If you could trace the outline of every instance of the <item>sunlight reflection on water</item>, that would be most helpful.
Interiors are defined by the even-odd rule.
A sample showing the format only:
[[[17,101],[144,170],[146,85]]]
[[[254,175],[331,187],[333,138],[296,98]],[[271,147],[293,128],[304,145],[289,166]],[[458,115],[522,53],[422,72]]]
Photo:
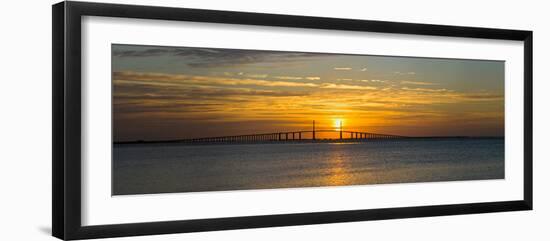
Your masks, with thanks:
[[[434,141],[402,141],[347,143],[323,143],[239,145],[152,145],[116,146],[113,150],[113,191],[114,195],[148,193],[212,191],[281,188],[327,186],[359,185],[365,184],[494,179],[504,178],[504,144],[502,139],[460,140],[450,139]]]

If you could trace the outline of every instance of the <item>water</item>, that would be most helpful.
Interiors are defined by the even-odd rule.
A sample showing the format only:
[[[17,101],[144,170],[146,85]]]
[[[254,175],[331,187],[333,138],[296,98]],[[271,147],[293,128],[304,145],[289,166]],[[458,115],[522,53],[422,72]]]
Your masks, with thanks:
[[[504,178],[504,139],[470,139],[448,138],[450,139],[381,141],[350,143],[298,143],[209,145],[155,144],[137,144],[115,145],[113,151],[113,195],[234,190],[352,185],[466,180],[500,179]]]

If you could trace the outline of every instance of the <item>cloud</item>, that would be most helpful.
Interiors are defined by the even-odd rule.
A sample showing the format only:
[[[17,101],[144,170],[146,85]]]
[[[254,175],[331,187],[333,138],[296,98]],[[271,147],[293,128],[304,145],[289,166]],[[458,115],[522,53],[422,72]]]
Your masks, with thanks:
[[[394,74],[401,75],[416,75],[416,72],[411,72],[413,71],[407,72],[403,72],[395,71]]]
[[[299,80],[303,79],[302,77],[292,76],[276,76],[273,78],[277,79],[288,80]]]
[[[355,79],[354,81],[358,82],[369,83],[369,82],[372,83],[383,83],[387,82],[387,80],[383,80],[373,79],[372,80],[366,79]],[[351,80],[350,78],[349,80]]]
[[[322,78],[313,76],[307,76],[309,77],[305,77],[305,79],[310,80],[319,80]]]
[[[210,96],[214,99],[230,96],[270,96],[274,97],[285,96],[303,96],[310,95],[306,92],[300,91],[287,91],[265,90],[258,90],[247,88],[211,88],[191,87],[184,91],[180,90],[177,92],[170,91],[165,89],[158,89],[154,90],[154,93],[149,93],[141,91],[133,92],[119,93],[115,94],[115,98],[119,100],[133,100],[137,99],[150,100],[172,100],[177,101],[182,100],[191,101],[199,99],[211,99]]]
[[[254,78],[265,78],[269,75],[265,74],[248,74],[245,76],[249,77]]]
[[[339,71],[348,71],[353,69],[350,67],[335,67],[332,69]]]
[[[160,56],[164,54],[172,52],[172,48],[146,48],[142,50],[119,50],[117,49],[117,45],[113,45],[112,56],[115,57],[143,57]]]
[[[369,81],[374,82],[376,82],[383,83],[387,81],[383,80],[374,79]]]
[[[326,84],[322,84],[320,88],[325,89],[338,89],[357,90],[375,90],[378,88],[371,86],[366,86],[350,85],[340,84],[324,83]]]
[[[377,87],[360,85],[337,84],[331,83],[323,83],[321,84],[306,82],[283,81],[286,80],[299,80],[304,78],[300,77],[282,76],[278,76],[280,80],[269,80],[246,78],[216,77],[217,76],[200,76],[177,74],[149,73],[136,72],[113,72],[113,81],[116,86],[142,86],[143,89],[155,90],[155,88],[167,89],[171,89],[175,92],[182,90],[192,89],[196,91],[199,88],[229,87],[234,88],[244,86],[254,86],[264,88],[293,87],[310,88],[314,88],[329,90],[374,90],[378,89]],[[319,77],[311,77],[310,79],[316,79]],[[268,94],[271,92],[264,92],[263,93]]]
[[[452,92],[452,90],[448,90],[444,88],[438,89],[420,88],[413,88],[403,87],[402,90],[409,91],[427,92]]]
[[[404,85],[437,85],[439,84],[429,82],[415,81],[401,81],[400,83]]]
[[[410,103],[430,103],[441,102],[433,98],[439,98],[445,101],[485,101],[500,100],[504,97],[501,95],[478,93],[468,93],[470,94],[459,93],[443,88],[412,88],[408,87],[396,88],[391,87],[379,88],[374,86],[328,83],[316,83],[296,81],[285,81],[288,80],[304,80],[304,77],[288,76],[279,76],[284,80],[269,80],[249,78],[240,78],[209,76],[201,76],[178,74],[148,73],[137,72],[113,72],[113,80],[116,88],[120,88],[126,86],[140,86],[144,93],[154,93],[157,89],[170,90],[172,94],[176,94],[180,91],[194,90],[195,92],[206,93],[205,88],[232,88],[253,87],[266,92],[233,92],[241,95],[252,94],[263,94],[267,96],[277,96],[279,92],[268,92],[284,90],[279,88],[312,88],[307,91],[299,89],[308,93],[313,93],[319,90],[381,90],[387,93],[397,94],[399,98],[393,97],[396,101],[405,97],[409,98]],[[382,82],[382,80],[364,80],[362,81],[372,83]],[[211,92],[211,95],[221,94],[218,92]],[[387,96],[381,96],[378,98],[390,98]],[[287,92],[282,95],[288,95]]]
[[[226,67],[240,65],[263,63],[283,63],[306,60],[313,58],[317,58],[327,56],[332,56],[335,54],[312,53],[292,52],[261,50],[228,49],[206,48],[184,47],[163,47],[145,46],[123,45],[113,45],[112,56],[120,58],[158,57],[160,56],[185,57],[188,66],[199,68],[218,67]]]
[[[316,87],[319,85],[312,83],[295,82],[285,81],[274,81],[254,79],[244,79],[220,77],[208,76],[197,76],[177,74],[150,73],[134,72],[113,72],[113,78],[115,82],[124,82],[136,84],[152,85],[171,86],[205,85],[237,86],[240,85],[251,85],[269,87]]]
[[[242,72],[236,73],[227,72],[223,72],[223,75],[228,76],[236,76],[234,75],[241,76],[245,75],[244,76],[252,78],[264,79],[269,77],[274,79],[287,80],[320,80],[321,78],[317,76],[308,76],[304,77],[296,76],[273,76],[271,77],[267,74],[246,74]]]
[[[305,77],[298,81],[270,80],[255,79],[245,75],[224,76],[223,72],[218,76],[198,76],[194,75],[133,72],[113,72],[113,104],[115,125],[125,128],[132,125],[141,136],[152,129],[143,130],[143,125],[157,125],[169,134],[183,126],[180,130],[201,130],[207,124],[215,123],[222,126],[229,121],[239,122],[238,129],[226,128],[237,133],[250,132],[251,125],[243,123],[256,123],[260,121],[271,121],[270,128],[280,129],[303,128],[295,123],[283,126],[290,121],[309,123],[312,117],[318,120],[331,120],[335,114],[347,115],[351,120],[370,128],[377,126],[407,126],[406,129],[414,130],[423,127],[431,129],[434,123],[446,123],[455,127],[457,123],[478,123],[484,121],[484,126],[493,126],[497,123],[503,123],[503,93],[480,90],[466,93],[449,89],[435,88],[428,86],[396,86],[375,84],[370,80],[355,82],[328,83],[317,81],[309,83]],[[190,122],[202,123],[193,126]],[[156,128],[154,133],[159,133]]]
[[[363,68],[359,71],[364,72],[368,70],[368,69],[366,67],[364,68]]]

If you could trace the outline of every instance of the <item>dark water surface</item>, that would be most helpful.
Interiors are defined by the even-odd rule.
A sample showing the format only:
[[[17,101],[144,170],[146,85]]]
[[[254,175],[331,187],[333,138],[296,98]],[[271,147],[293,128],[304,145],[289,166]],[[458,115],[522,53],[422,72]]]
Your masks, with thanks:
[[[113,195],[234,190],[349,185],[419,182],[496,179],[504,179],[504,139],[472,139],[450,138],[442,139],[380,141],[349,143],[302,143],[206,145],[160,144],[136,144],[114,145],[113,152]]]

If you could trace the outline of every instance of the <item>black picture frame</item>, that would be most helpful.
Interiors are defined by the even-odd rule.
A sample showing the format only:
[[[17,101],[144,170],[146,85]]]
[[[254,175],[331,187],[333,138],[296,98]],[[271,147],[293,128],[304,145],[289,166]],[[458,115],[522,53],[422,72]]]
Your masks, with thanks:
[[[532,210],[533,199],[532,184],[532,73],[533,35],[532,31],[451,26],[314,17],[192,9],[80,2],[61,2],[52,6],[53,40],[52,48],[53,76],[53,140],[52,173],[53,177],[52,214],[52,235],[64,240],[192,232],[299,225],[436,216],[526,210]],[[524,192],[522,200],[444,205],[323,212],[188,220],[89,226],[82,226],[81,221],[81,87],[81,20],[82,16],[94,16],[220,23],[266,26],[274,26],[319,29],[359,31],[387,33],[459,37],[524,41]]]

